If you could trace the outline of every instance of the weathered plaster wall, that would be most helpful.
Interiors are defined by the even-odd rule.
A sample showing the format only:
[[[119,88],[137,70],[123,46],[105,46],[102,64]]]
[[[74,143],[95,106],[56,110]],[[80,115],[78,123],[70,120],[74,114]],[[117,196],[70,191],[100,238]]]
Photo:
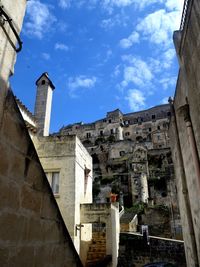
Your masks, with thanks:
[[[178,267],[186,267],[185,257],[184,252],[184,246],[183,241],[179,241],[155,237],[150,237],[150,245],[147,245],[146,240],[141,236],[143,235],[136,234],[120,233],[120,244],[119,248],[118,267],[143,267],[146,263],[163,261],[173,263]]]
[[[171,145],[173,152],[173,157],[176,168],[177,186],[179,193],[179,202],[182,221],[184,229],[183,233],[185,242],[185,249],[188,266],[199,266],[200,262],[200,200],[199,196],[200,188],[199,162],[200,148],[200,122],[199,118],[200,108],[200,81],[199,77],[200,71],[200,14],[200,5],[199,1],[195,0],[189,2],[185,20],[185,24],[183,30],[175,33],[175,44],[180,65],[180,69],[174,101],[175,117],[172,118],[170,131],[171,135]],[[176,132],[176,126],[178,132]]]
[[[87,151],[76,136],[60,136],[38,137],[36,136],[33,140],[42,165],[46,173],[57,171],[59,172],[59,194],[54,195],[55,196],[62,215],[78,253],[80,252],[80,232],[82,241],[87,241],[91,240],[92,234],[92,230],[91,225],[85,225],[81,231],[76,229],[76,225],[80,225],[80,203],[92,203],[92,160]],[[85,183],[85,167],[91,170],[87,178],[87,183]]]
[[[11,74],[13,74],[14,70],[14,65],[16,57],[16,53],[14,49],[13,50],[13,46],[17,45],[17,41],[8,23],[9,22],[5,22],[4,26],[0,28],[0,67],[1,65],[0,72],[1,82],[3,81],[8,84],[8,79]],[[26,0],[17,0],[13,2],[14,1],[1,0],[0,3],[4,10],[12,20],[14,26],[19,35],[19,33],[20,33],[26,6]],[[9,41],[6,35],[7,34],[8,35],[11,41]],[[1,86],[2,88],[2,84],[0,84]]]

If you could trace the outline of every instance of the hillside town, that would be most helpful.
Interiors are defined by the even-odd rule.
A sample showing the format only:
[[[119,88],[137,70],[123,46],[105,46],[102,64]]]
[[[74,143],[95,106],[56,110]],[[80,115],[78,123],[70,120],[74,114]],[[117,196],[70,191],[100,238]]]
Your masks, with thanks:
[[[45,69],[32,86],[35,88],[36,94],[34,113],[27,108],[28,103],[24,103],[13,92],[9,80],[14,70],[16,55],[23,48],[19,34],[23,27],[23,22],[27,0],[0,0],[0,95],[0,145],[1,149],[0,174],[1,202],[0,221],[2,226],[0,236],[0,265],[4,267],[49,266],[60,267],[86,266],[84,267],[107,266],[117,267],[130,266],[142,267],[159,266],[196,267],[200,265],[200,202],[199,198],[200,182],[200,169],[199,102],[199,54],[200,6],[198,0],[185,0],[180,29],[174,32],[173,38],[176,54],[179,64],[179,72],[174,96],[169,97],[168,104],[162,104],[138,111],[125,113],[117,107],[113,110],[108,110],[104,117],[89,123],[79,122],[63,123],[63,127],[54,132],[50,131],[53,96],[58,87]]]

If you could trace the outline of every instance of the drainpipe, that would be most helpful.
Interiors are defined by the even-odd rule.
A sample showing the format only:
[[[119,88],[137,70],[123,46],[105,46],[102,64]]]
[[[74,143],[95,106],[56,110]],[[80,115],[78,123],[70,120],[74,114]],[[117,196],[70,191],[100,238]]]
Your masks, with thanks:
[[[196,175],[197,177],[197,182],[200,190],[200,164],[198,154],[198,152],[195,139],[194,133],[190,116],[189,104],[188,103],[183,106],[181,106],[178,110],[179,113],[180,111],[180,115],[183,115],[186,126],[187,134],[189,142],[191,148],[191,152],[194,166]],[[186,97],[186,101],[187,103],[187,99]]]
[[[199,266],[198,261],[197,250],[195,238],[194,228],[192,219],[192,215],[190,201],[188,194],[188,189],[185,171],[184,166],[183,158],[181,149],[180,140],[178,132],[178,127],[177,123],[176,114],[172,99],[170,97],[169,101],[171,110],[171,123],[173,128],[174,128],[176,144],[177,144],[177,156],[179,160],[180,168],[180,174],[182,185],[182,192],[186,209],[186,216],[188,224],[189,230],[189,234],[191,238],[191,243],[192,247],[191,248],[193,256],[194,263],[195,265],[193,266],[197,267]]]

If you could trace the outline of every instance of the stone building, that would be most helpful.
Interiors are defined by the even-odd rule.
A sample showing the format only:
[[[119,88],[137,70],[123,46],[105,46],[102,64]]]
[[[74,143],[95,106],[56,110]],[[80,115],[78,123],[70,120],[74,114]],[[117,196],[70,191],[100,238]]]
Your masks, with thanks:
[[[174,33],[174,41],[180,68],[175,92],[174,101],[171,101],[173,114],[170,125],[170,135],[172,152],[175,168],[177,186],[181,217],[183,229],[183,234],[187,264],[187,266],[200,266],[200,200],[199,196],[200,192],[200,165],[199,161],[200,155],[200,121],[199,117],[200,111],[200,41],[200,4],[198,0],[191,1],[185,1],[183,14],[180,29]]]
[[[75,247],[83,263],[94,261],[101,261],[105,255],[113,255],[108,260],[112,262],[113,267],[117,265],[117,261],[119,237],[119,208],[112,205],[111,203],[106,206],[102,205],[98,205],[93,206],[92,189],[92,179],[93,173],[92,158],[77,136],[75,135],[49,134],[51,111],[51,106],[53,91],[55,87],[45,71],[36,81],[37,93],[35,104],[35,110],[33,115],[19,99],[16,99],[20,111],[23,117],[45,173],[51,186],[53,193]],[[92,258],[89,251],[92,241],[94,244],[92,226],[94,223],[105,224],[105,246],[104,256],[97,254],[97,248],[95,248],[96,254],[96,259],[93,255]],[[88,210],[85,205],[92,211],[87,216]],[[98,219],[96,214],[99,214]]]
[[[25,124],[14,97],[9,87],[9,78],[13,73],[14,65],[16,58],[16,53],[20,51],[22,47],[22,43],[19,36],[21,29],[26,6],[26,0],[1,0],[0,5],[0,110],[0,188],[1,192],[0,197],[0,240],[1,244],[0,255],[0,264],[5,267],[10,266],[20,267],[31,266],[52,266],[63,267],[82,266],[81,262],[69,234],[57,205],[50,187]]]
[[[107,113],[106,117],[100,120],[88,124],[77,123],[62,127],[59,133],[63,135],[71,135],[76,134],[80,139],[89,152],[93,159],[93,173],[94,177],[93,186],[93,195],[95,203],[102,203],[109,202],[112,195],[116,193],[119,203],[123,206],[129,208],[142,202],[147,206],[153,209],[152,214],[159,214],[158,210],[153,210],[157,207],[166,208],[168,213],[163,221],[163,210],[160,211],[160,219],[156,221],[150,219],[149,223],[151,234],[156,234],[163,235],[167,237],[174,236],[181,236],[177,200],[176,189],[173,165],[169,143],[169,134],[168,136],[169,122],[171,113],[169,104],[158,106],[138,112],[124,114],[118,109]],[[141,217],[140,224],[148,221]],[[162,229],[158,230],[160,224],[163,224]]]

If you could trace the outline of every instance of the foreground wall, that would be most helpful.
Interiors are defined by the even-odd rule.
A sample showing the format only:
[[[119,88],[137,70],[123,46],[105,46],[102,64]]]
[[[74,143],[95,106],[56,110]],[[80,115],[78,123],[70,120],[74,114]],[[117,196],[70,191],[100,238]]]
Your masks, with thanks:
[[[183,241],[181,241],[156,237],[150,237],[149,241],[151,245],[147,245],[146,241],[142,235],[136,234],[121,233],[120,236],[119,254],[118,261],[118,267],[143,267],[145,263],[155,262],[159,262],[163,261],[165,262],[174,263],[176,267],[184,267],[186,266]]]
[[[0,161],[0,240],[1,247],[0,250],[0,265],[4,267],[9,266],[21,267],[32,266],[54,266],[58,267],[69,266],[82,266],[65,225],[39,160],[32,142],[27,131],[26,127],[13,96],[12,92],[8,88],[8,79],[13,69],[15,58],[15,52],[13,47],[8,40],[13,38],[12,32],[6,23],[5,27],[0,27],[0,41],[1,45],[0,62]],[[12,19],[18,33],[20,32],[26,4],[26,0],[2,0],[0,3],[3,4],[6,11]]]
[[[180,66],[178,81],[172,110],[174,113],[171,120],[170,130],[172,153],[175,166],[180,209],[183,228],[183,235],[185,243],[185,249],[188,266],[200,266],[200,211],[200,166],[199,162],[200,148],[200,121],[199,117],[200,111],[200,29],[200,4],[199,0],[194,0],[192,1],[185,1],[188,5],[184,7],[186,12],[183,17],[180,31],[175,32],[174,37],[175,45]]]

